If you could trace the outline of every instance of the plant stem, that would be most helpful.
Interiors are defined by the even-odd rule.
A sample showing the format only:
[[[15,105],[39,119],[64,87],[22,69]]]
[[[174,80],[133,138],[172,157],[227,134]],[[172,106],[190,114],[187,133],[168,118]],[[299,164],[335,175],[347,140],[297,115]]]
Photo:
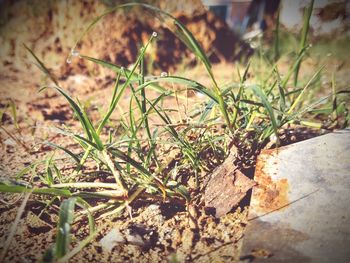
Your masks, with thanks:
[[[72,188],[106,188],[115,189],[117,190],[121,188],[118,185],[110,183],[98,183],[90,182],[92,183],[86,182],[82,182],[84,183],[67,183],[55,184],[51,185],[51,187],[56,188],[67,188],[65,187]]]
[[[119,173],[115,168],[114,164],[112,160],[108,154],[107,150],[104,150],[101,152],[104,160],[105,160],[108,167],[111,171],[118,185],[127,193],[127,188],[122,178]]]

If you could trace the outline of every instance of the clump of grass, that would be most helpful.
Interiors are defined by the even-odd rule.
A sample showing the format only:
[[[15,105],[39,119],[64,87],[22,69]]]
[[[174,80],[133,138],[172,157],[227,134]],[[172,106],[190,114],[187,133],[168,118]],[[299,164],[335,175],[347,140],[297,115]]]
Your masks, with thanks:
[[[63,151],[75,164],[75,168],[70,175],[62,175],[53,154],[45,160],[33,163],[18,174],[18,179],[29,173],[31,178],[38,177],[44,186],[36,187],[31,181],[24,183],[18,181],[2,180],[0,184],[0,192],[41,194],[62,200],[55,246],[46,253],[44,259],[64,261],[75,255],[96,236],[93,216],[98,212],[101,217],[117,214],[129,207],[133,201],[144,196],[157,196],[163,198],[180,198],[188,203],[191,197],[189,189],[177,177],[177,170],[184,167],[194,175],[197,189],[204,178],[200,177],[201,171],[209,172],[208,161],[200,156],[209,149],[220,163],[227,153],[228,146],[234,138],[240,137],[243,141],[245,133],[253,134],[248,138],[258,148],[264,145],[274,134],[278,143],[280,129],[288,124],[299,123],[321,128],[324,124],[301,118],[307,114],[312,114],[316,106],[323,103],[328,97],[332,97],[332,106],[326,114],[333,113],[333,124],[345,115],[348,122],[348,113],[344,103],[339,102],[338,96],[347,91],[336,91],[334,79],[332,92],[329,96],[303,106],[303,97],[312,87],[316,85],[323,68],[318,69],[302,88],[289,86],[291,76],[299,71],[300,63],[304,56],[308,47],[305,42],[284,77],[279,73],[278,64],[272,62],[261,52],[256,62],[254,57],[246,66],[242,73],[238,70],[239,82],[222,87],[217,84],[210,62],[191,32],[174,17],[150,5],[133,3],[118,6],[107,11],[93,21],[74,46],[68,60],[76,56],[112,70],[116,74],[110,102],[106,111],[98,122],[94,123],[83,105],[60,86],[59,82],[38,57],[26,46],[39,67],[53,83],[44,87],[40,91],[50,88],[55,90],[66,99],[80,124],[81,134],[68,129],[56,128],[57,132],[74,140],[81,148],[81,152],[77,154],[65,147],[49,142],[44,142],[56,150]],[[144,47],[140,49],[137,59],[130,70],[106,61],[78,53],[76,47],[89,30],[105,16],[117,10],[135,6],[146,9],[165,22],[170,21],[172,31],[178,36],[203,64],[211,80],[211,86],[207,87],[193,80],[177,76],[164,75],[148,80],[145,77],[144,63],[146,50],[158,36],[154,32]],[[175,92],[166,88],[165,83],[176,83],[203,94],[206,98],[200,109],[192,109],[190,123],[185,123],[183,127],[174,121],[171,114],[173,110],[162,107],[163,100],[170,96],[177,96]],[[106,137],[106,127],[111,121],[111,117],[116,111],[127,87],[131,92],[127,116],[120,116],[121,136],[113,137],[111,133]],[[89,217],[90,235],[75,248],[69,252],[70,226],[74,221],[73,213],[76,221],[85,216]],[[92,162],[113,177],[114,182],[95,182],[85,181],[85,162]],[[167,170],[161,159],[161,147],[165,145],[170,145],[178,150],[182,157],[175,166]],[[255,63],[268,66],[269,72],[256,76],[255,83],[248,82],[250,72]],[[148,96],[149,88],[159,93],[154,99]],[[161,126],[153,125],[149,118],[156,118],[161,122]],[[94,206],[88,201],[97,199],[105,201]],[[216,126],[224,126],[219,131],[215,130]]]

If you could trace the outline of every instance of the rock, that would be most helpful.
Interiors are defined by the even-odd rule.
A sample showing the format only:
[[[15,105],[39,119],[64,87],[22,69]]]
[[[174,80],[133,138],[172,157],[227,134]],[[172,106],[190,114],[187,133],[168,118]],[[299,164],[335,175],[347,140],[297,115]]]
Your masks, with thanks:
[[[204,198],[206,207],[215,209],[215,216],[220,217],[231,211],[234,207],[238,205],[240,201],[244,198],[248,190],[252,188],[256,184],[252,180],[247,177],[234,165],[234,161],[236,157],[236,151],[231,149],[231,151],[224,163],[217,167],[211,175],[205,188],[205,194]]]
[[[130,244],[135,245],[141,247],[145,247],[146,245],[146,243],[143,238],[139,234],[134,232],[129,229],[128,230],[126,236],[127,242]]]
[[[142,213],[142,217],[146,219],[147,225],[163,225],[165,220],[164,215],[163,217],[162,212],[159,205],[157,204],[150,204]]]
[[[134,224],[122,232],[117,229],[113,229],[104,237],[100,241],[101,247],[109,252],[111,252],[114,247],[119,244],[127,244],[134,245],[143,249],[149,248],[152,244],[156,242],[157,234],[152,229],[148,229],[147,226],[142,225],[138,224]]]
[[[242,259],[258,258],[256,251],[267,251],[266,255],[270,258],[262,262],[348,262],[350,257],[350,238],[349,234],[350,228],[350,208],[349,204],[350,196],[350,130],[335,132],[276,149],[263,151],[258,157],[254,179],[258,184],[253,189],[249,214],[250,223],[246,230],[243,248],[241,253]]]
[[[189,228],[185,228],[182,234],[182,246],[185,252],[186,251],[190,251],[193,245],[194,239],[194,231]]]
[[[128,243],[142,248],[146,250],[154,246],[158,240],[158,235],[156,231],[155,230],[150,228],[146,225],[140,224],[133,224],[126,230],[126,234],[125,236]]]
[[[171,237],[172,235],[172,241],[171,245],[174,250],[176,249],[181,242],[181,234],[179,230],[175,228],[172,232]]]
[[[100,240],[100,243],[103,249],[108,250],[106,251],[111,252],[114,247],[118,244],[122,243],[126,243],[126,239],[125,239],[123,234],[117,229],[112,229],[109,233]]]

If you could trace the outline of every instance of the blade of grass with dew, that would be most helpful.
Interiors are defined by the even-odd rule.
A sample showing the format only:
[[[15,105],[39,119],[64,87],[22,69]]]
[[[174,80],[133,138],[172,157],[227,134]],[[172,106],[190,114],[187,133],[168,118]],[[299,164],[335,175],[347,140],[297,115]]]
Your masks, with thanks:
[[[40,66],[39,68],[53,81],[56,86],[52,87],[53,88],[57,90],[60,94],[64,96],[69,103],[71,107],[81,123],[83,127],[85,132],[90,140],[93,139],[90,137],[94,136],[95,137],[93,138],[98,140],[96,142],[98,147],[101,147],[99,140],[94,135],[96,134],[91,134],[89,128],[89,124],[88,119],[84,115],[81,108],[63,89],[59,87],[58,81],[56,79],[46,67],[42,61],[34,54],[34,52],[25,45],[24,44],[25,47],[30,53],[33,56],[36,61]],[[39,90],[39,92],[49,87],[45,86]]]
[[[135,63],[128,77],[125,82],[121,88],[118,93],[105,116],[104,116],[97,129],[97,134],[101,134],[100,133],[105,125],[107,121],[110,117],[119,101],[124,91],[129,84],[131,79],[136,69],[145,53],[147,48],[153,40],[154,37],[153,34],[145,46],[142,50]]]
[[[205,53],[191,33],[181,22],[171,15],[167,13],[156,7],[147,4],[139,3],[129,3],[127,4],[119,5],[115,7],[108,10],[99,16],[95,18],[81,35],[76,42],[73,48],[73,51],[82,39],[92,28],[95,24],[105,16],[119,9],[124,8],[135,6],[139,6],[146,9],[154,12],[157,18],[157,14],[161,14],[171,20],[176,27],[174,34],[201,60],[205,67],[213,83],[220,110],[228,127],[231,132],[232,129],[225,102],[216,81],[213,73],[211,69],[211,65]],[[131,75],[134,73],[132,71]],[[169,29],[172,30],[172,28]]]

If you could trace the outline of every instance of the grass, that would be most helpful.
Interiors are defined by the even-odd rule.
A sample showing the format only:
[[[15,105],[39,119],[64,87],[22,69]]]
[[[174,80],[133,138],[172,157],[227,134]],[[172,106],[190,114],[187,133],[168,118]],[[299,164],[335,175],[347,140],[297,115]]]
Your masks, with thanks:
[[[99,121],[94,123],[82,103],[61,87],[59,82],[32,50],[25,46],[43,73],[50,79],[51,83],[40,90],[53,89],[67,100],[80,126],[81,132],[73,132],[68,128],[55,128],[56,132],[75,141],[81,148],[79,155],[69,149],[51,142],[43,142],[57,151],[63,151],[75,165],[75,169],[68,175],[62,174],[53,153],[44,160],[33,163],[18,173],[17,179],[26,178],[25,184],[21,181],[2,180],[0,184],[0,192],[47,195],[61,200],[61,204],[55,246],[48,250],[44,257],[44,261],[65,261],[76,254],[96,236],[99,230],[94,226],[94,214],[103,217],[118,214],[139,198],[143,198],[145,194],[166,199],[177,198],[188,204],[191,198],[191,187],[178,179],[178,170],[185,169],[193,177],[197,191],[204,179],[200,174],[206,174],[213,168],[208,165],[209,160],[202,157],[205,152],[211,152],[217,166],[228,152],[228,146],[232,140],[239,146],[243,140],[259,149],[265,145],[274,134],[278,145],[282,127],[296,123],[319,128],[347,127],[349,119],[348,110],[341,96],[349,92],[345,90],[337,90],[334,77],[332,83],[332,91],[327,95],[314,101],[306,101],[305,96],[312,88],[317,87],[323,68],[322,66],[305,82],[299,80],[298,76],[302,61],[309,49],[306,39],[308,32],[308,19],[305,19],[303,34],[299,51],[293,59],[290,67],[284,76],[279,72],[278,59],[280,55],[279,31],[276,27],[275,56],[272,60],[261,48],[246,66],[243,72],[238,71],[239,82],[222,87],[218,85],[208,58],[189,30],[174,17],[150,5],[133,3],[118,6],[107,11],[92,22],[76,43],[68,59],[84,59],[111,70],[116,74],[110,101],[106,110]],[[157,39],[157,34],[153,33],[144,47],[140,49],[137,59],[130,70],[117,65],[79,53],[76,49],[78,44],[94,25],[107,15],[117,10],[136,6],[146,9],[162,20],[172,24],[171,29],[202,63],[212,83],[209,87],[195,81],[178,76],[162,75],[150,80],[145,79],[145,62],[147,48]],[[165,99],[169,97],[177,97],[177,92],[168,89],[166,85],[175,83],[203,94],[206,99],[199,109],[195,108],[190,111],[191,122],[181,123],[174,121],[173,113],[177,109],[168,109],[162,106]],[[120,116],[121,135],[117,137],[107,134],[106,126],[111,122],[111,116],[118,113],[119,103],[128,88],[131,92],[127,116]],[[89,220],[90,231],[88,236],[72,250],[70,244],[70,224],[87,216]],[[97,183],[86,181],[85,167],[87,163],[93,163],[114,178],[114,182],[103,182]],[[181,157],[173,168],[167,169],[167,165],[161,157],[164,147],[169,145],[180,153]],[[36,187],[32,178],[38,178],[44,186]],[[159,93],[155,98],[147,96],[150,89]],[[252,71],[256,72],[253,83],[249,76]],[[299,82],[293,84],[290,80],[293,75]],[[267,69],[262,72],[254,69],[255,66]],[[156,125],[150,119],[157,119],[162,125]],[[326,125],[320,121],[325,119],[330,122]]]

